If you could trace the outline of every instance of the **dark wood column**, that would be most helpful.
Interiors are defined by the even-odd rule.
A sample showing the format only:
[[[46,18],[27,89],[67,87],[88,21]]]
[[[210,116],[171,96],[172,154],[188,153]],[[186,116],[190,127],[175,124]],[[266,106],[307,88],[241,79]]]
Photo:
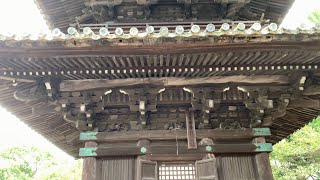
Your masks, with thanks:
[[[97,162],[96,157],[87,157],[83,158],[83,165],[82,180],[98,180],[97,177]],[[92,148],[97,147],[97,143],[93,141],[89,141],[85,143],[85,147],[88,148]]]
[[[255,158],[256,168],[256,173],[258,180],[274,180],[273,173],[272,175],[272,170],[269,158],[269,154],[265,152],[261,152],[256,154],[254,160]],[[266,142],[264,137],[254,138],[254,143],[264,143]]]

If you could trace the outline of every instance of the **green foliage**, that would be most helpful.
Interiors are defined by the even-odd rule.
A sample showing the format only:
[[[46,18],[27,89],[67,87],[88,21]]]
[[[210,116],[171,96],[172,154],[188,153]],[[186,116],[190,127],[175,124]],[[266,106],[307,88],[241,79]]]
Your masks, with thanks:
[[[305,179],[312,176],[315,179],[320,179],[320,142],[319,144],[320,136],[320,118],[317,118],[309,124],[274,146],[274,150],[271,154],[271,162],[273,170],[274,175],[277,180],[296,180]]]
[[[75,165],[71,165],[67,162],[57,163],[54,158],[49,152],[43,151],[34,147],[28,147],[25,146],[21,147],[14,147],[6,150],[0,153],[0,163],[6,166],[0,169],[0,179],[13,180],[19,179],[20,180],[33,180],[37,179],[44,180],[80,180],[81,174],[81,160],[78,160]]]
[[[316,24],[320,24],[320,10],[315,10],[312,14],[308,16],[308,19],[312,22]]]
[[[33,179],[39,171],[39,170],[50,167],[54,164],[52,155],[47,152],[43,151],[40,150],[34,147],[29,147],[23,146],[25,147],[14,147],[6,150],[0,153],[0,158],[4,163],[8,165],[8,167],[1,169],[0,170],[0,177],[4,177],[4,179],[17,179],[26,180]]]
[[[39,178],[42,180],[81,180],[82,171],[82,160],[77,160],[75,164],[70,167],[66,167],[60,166],[46,174],[45,174]],[[63,164],[67,164],[66,162]]]

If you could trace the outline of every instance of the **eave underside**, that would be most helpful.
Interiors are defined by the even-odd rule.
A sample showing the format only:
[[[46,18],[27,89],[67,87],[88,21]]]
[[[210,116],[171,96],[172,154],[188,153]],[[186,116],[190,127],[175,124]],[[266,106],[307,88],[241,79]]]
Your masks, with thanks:
[[[71,47],[61,46],[58,42],[39,46],[42,48],[28,48],[24,47],[16,48],[4,47],[0,49],[1,78],[7,80],[1,80],[0,97],[1,106],[16,115],[19,119],[70,155],[77,157],[79,147],[83,145],[76,137],[77,130],[68,123],[62,120],[61,115],[50,114],[44,115],[33,115],[30,105],[15,99],[13,95],[15,91],[12,80],[25,81],[18,86],[32,87],[34,80],[53,78],[61,80],[100,79],[112,79],[172,77],[180,78],[185,77],[210,77],[242,75],[246,76],[263,75],[280,75],[287,76],[293,74],[318,74],[318,70],[320,58],[318,41],[311,42],[287,42],[251,43],[235,45],[206,45],[178,46],[174,45],[160,46],[118,46],[101,46],[97,44],[85,47]],[[286,115],[273,121],[271,128],[272,136],[267,138],[268,142],[275,143],[286,137],[306,124],[319,115],[319,108],[296,108],[287,108]],[[38,103],[32,105],[42,105]],[[52,44],[55,48],[50,47]]]
[[[280,0],[267,1],[261,0],[253,0],[245,2],[246,6],[241,5],[245,1],[239,1],[240,6],[233,8],[229,6],[230,10],[233,15],[229,17],[224,17],[220,11],[214,12],[221,19],[210,19],[213,20],[230,19],[234,20],[245,21],[254,20],[258,20],[262,17],[273,22],[281,23],[289,9],[293,3],[293,0],[280,1]],[[80,17],[84,15],[83,10],[87,8],[84,0],[71,0],[67,2],[63,1],[49,0],[37,0],[36,2],[48,23],[51,28],[59,28],[65,30],[72,24],[76,23],[75,17]],[[99,23],[96,19],[92,18],[87,18],[86,22],[93,24]],[[219,9],[224,6],[227,7],[227,5],[223,5],[216,7]],[[111,17],[107,20],[113,21],[115,17]],[[91,7],[84,11],[89,11],[94,8]],[[130,10],[131,4],[127,5],[121,5],[124,6],[128,6]],[[208,11],[208,12],[204,14],[211,14],[212,12]],[[188,21],[198,21],[192,19]],[[234,8],[236,12],[232,12]],[[250,11],[249,16],[248,15],[248,10]],[[153,21],[157,21],[157,19],[153,19]],[[123,9],[126,10],[126,8]]]

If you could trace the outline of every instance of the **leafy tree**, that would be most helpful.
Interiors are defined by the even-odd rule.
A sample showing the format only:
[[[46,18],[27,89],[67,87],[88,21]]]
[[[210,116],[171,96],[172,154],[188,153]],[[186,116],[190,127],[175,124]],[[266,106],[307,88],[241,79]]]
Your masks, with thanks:
[[[9,180],[14,179],[27,180],[34,179],[41,170],[48,168],[54,165],[53,156],[49,153],[38,149],[33,147],[22,146],[24,147],[14,147],[6,150],[0,153],[0,159],[7,167],[0,169],[0,179],[5,179]]]
[[[70,165],[67,161],[57,163],[53,156],[49,152],[38,149],[39,148],[31,147],[24,146],[22,147],[14,147],[6,150],[0,153],[0,164],[6,165],[5,167],[0,169],[0,180],[4,179],[7,180],[80,180],[81,178],[82,161],[77,159],[76,163]]]
[[[274,150],[271,154],[271,162],[275,178],[279,180],[286,180],[288,179],[293,180],[298,179],[296,180],[313,179],[320,179],[320,142],[319,144],[320,136],[320,118],[317,118],[307,125],[298,131],[294,133],[274,146]]]
[[[67,167],[64,166],[69,163],[65,162],[61,164],[54,170],[52,170],[48,173],[40,177],[41,180],[81,180],[82,170],[82,159],[78,160],[70,167],[71,166]]]
[[[312,12],[312,14],[308,16],[309,21],[310,21],[316,24],[320,24],[320,10],[316,10]]]

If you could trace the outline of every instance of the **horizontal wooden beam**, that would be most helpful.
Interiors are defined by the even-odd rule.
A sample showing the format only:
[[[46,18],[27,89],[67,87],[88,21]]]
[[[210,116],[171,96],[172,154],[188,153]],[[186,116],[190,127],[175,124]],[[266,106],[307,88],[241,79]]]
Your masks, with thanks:
[[[147,155],[171,154],[195,154],[218,153],[247,153],[268,152],[272,152],[272,143],[253,143],[255,144],[248,143],[245,144],[223,144],[203,145],[199,145],[197,149],[188,149],[188,146],[184,145],[177,146],[175,145],[157,145],[146,147],[123,146],[113,147],[115,146],[107,147],[97,147],[91,148],[93,147],[80,148],[79,155],[80,157],[101,156],[114,156],[137,155],[144,155],[149,154]]]
[[[296,99],[290,100],[290,101],[287,107],[290,108],[302,107],[305,108],[320,108],[320,101],[315,99],[306,99],[298,98],[300,99]]]
[[[289,77],[284,75],[263,75],[247,76],[242,75],[238,76],[219,76],[213,77],[191,78],[178,78],[174,77],[158,78],[137,78],[119,79],[109,80],[105,79],[101,80],[97,79],[75,80],[66,80],[61,82],[58,90],[67,92],[74,91],[79,91],[95,89],[106,88],[126,87],[131,86],[137,86],[146,85],[166,87],[173,86],[185,86],[213,84],[237,83],[248,84],[290,84]]]
[[[199,153],[197,154],[151,154],[153,155],[149,154],[146,155],[146,159],[153,161],[160,161],[164,162],[177,161],[191,161],[202,160],[206,154],[203,154]]]
[[[278,42],[274,41],[270,42],[248,42],[246,39],[244,42],[236,43],[220,43],[213,39],[217,37],[207,37],[207,40],[196,38],[192,40],[198,40],[198,43],[190,43],[190,38],[183,38],[173,43],[170,41],[148,41],[148,45],[143,41],[136,41],[136,43],[106,43],[100,44],[96,43],[92,46],[85,40],[77,40],[77,45],[74,45],[74,40],[70,41],[50,41],[50,43],[45,42],[39,46],[30,47],[30,42],[26,41],[25,47],[20,47],[25,41],[12,41],[9,46],[2,46],[0,49],[0,57],[10,57],[14,58],[21,57],[36,57],[41,58],[61,56],[79,56],[92,55],[96,56],[101,55],[121,55],[128,54],[132,55],[157,54],[189,54],[190,52],[195,53],[202,53],[206,52],[210,53],[217,52],[235,52],[252,50],[250,51],[259,51],[266,50],[279,52],[277,51],[297,50],[295,49],[304,50],[319,50],[319,41],[315,40],[310,40],[309,42],[305,42],[298,40],[296,42],[292,41]],[[93,41],[97,43],[101,41]],[[125,41],[122,38],[121,41]],[[115,42],[114,38],[112,41]],[[296,37],[296,35],[291,35]]]
[[[114,132],[80,132],[80,141],[88,141],[90,140],[100,142],[110,142],[133,141],[137,141],[141,139],[156,140],[175,140],[177,137],[179,140],[183,139],[183,140],[187,139],[187,130],[178,130],[174,131],[170,130],[148,130],[150,131],[144,130],[146,131],[136,131]],[[252,129],[231,130],[229,129],[197,129],[196,132],[197,139],[210,138],[216,140],[220,140],[247,139],[264,136],[271,136],[270,128],[254,128]]]
[[[307,86],[302,93],[302,94],[307,96],[318,95],[320,94],[320,86],[318,85],[309,85],[311,86]]]

